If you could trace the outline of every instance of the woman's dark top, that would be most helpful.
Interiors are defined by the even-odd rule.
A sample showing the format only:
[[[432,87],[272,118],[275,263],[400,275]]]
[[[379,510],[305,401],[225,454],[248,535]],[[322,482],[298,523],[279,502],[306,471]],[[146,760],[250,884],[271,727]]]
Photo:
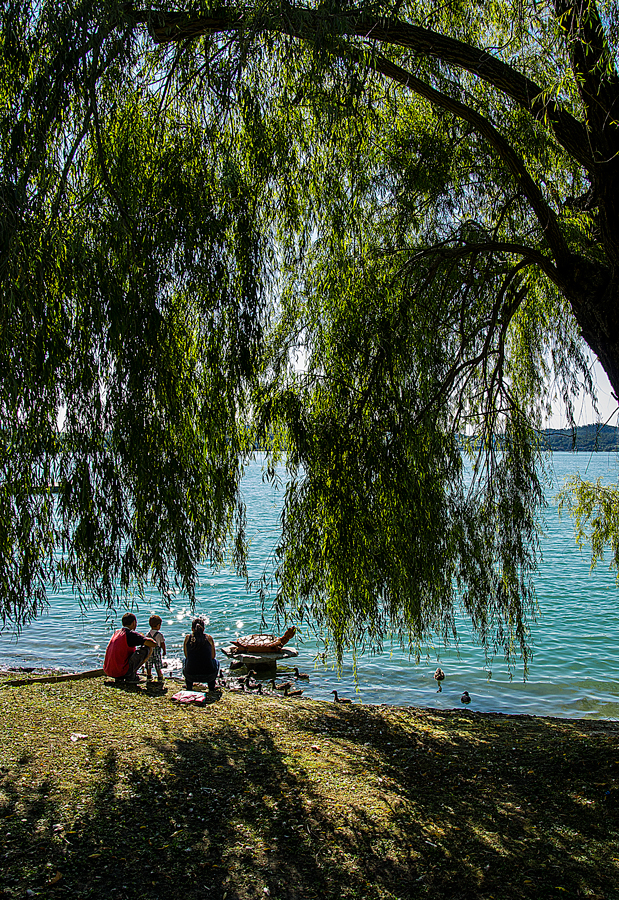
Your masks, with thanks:
[[[195,681],[199,682],[208,679],[206,678],[218,670],[212,655],[212,648],[210,642],[205,640],[198,642],[190,640],[186,643],[186,658],[184,670],[185,676],[188,681]]]

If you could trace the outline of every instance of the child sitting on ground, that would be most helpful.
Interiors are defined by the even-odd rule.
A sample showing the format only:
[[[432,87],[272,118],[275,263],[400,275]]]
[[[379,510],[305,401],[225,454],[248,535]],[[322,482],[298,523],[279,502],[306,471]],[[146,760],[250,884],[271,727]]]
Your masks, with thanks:
[[[162,623],[161,617],[157,615],[152,615],[149,620],[150,630],[147,636],[155,641],[155,646],[151,655],[145,664],[147,679],[148,682],[152,681],[152,668],[154,664],[156,670],[159,683],[163,683],[162,656],[166,656],[166,648],[165,639],[160,630]]]

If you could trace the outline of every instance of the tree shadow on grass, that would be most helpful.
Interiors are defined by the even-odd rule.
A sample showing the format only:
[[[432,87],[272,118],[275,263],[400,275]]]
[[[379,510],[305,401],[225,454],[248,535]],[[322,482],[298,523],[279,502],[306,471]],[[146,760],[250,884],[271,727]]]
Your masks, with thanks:
[[[415,868],[425,896],[513,898],[569,895],[573,897],[619,897],[619,819],[615,783],[619,768],[619,729],[606,723],[553,721],[529,717],[487,716],[461,711],[377,710],[334,706],[311,722],[311,734],[345,740],[353,769],[364,770],[380,787],[385,805],[390,809],[390,837],[400,856],[415,860]],[[353,809],[349,814],[351,828],[358,817]]]
[[[148,741],[148,753],[122,759],[116,749],[93,742],[84,745],[80,771],[70,779],[79,789],[66,803],[50,775],[28,778],[37,762],[28,752],[1,776],[6,847],[0,883],[5,897],[152,898],[213,898],[231,900],[341,898],[502,898],[560,896],[617,897],[618,816],[610,801],[617,767],[617,734],[586,722],[558,728],[552,721],[454,715],[440,711],[384,710],[316,703],[287,706],[288,734],[299,735],[299,747],[284,744],[272,729],[260,726],[260,700],[256,698],[255,724],[217,726],[192,714],[192,735],[182,735],[166,724]]]

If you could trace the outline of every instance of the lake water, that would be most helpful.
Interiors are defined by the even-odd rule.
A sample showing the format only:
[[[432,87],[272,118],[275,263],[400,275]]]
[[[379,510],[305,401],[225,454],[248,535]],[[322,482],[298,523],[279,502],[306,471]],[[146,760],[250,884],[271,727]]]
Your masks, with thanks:
[[[602,477],[608,483],[618,480],[618,455],[555,453],[553,457],[556,484],[548,493],[547,530],[542,542],[543,558],[536,584],[540,613],[532,627],[534,654],[526,682],[520,666],[511,677],[502,659],[493,660],[490,668],[464,625],[459,650],[439,648],[417,665],[396,647],[378,656],[358,659],[356,687],[352,659],[346,657],[342,673],[314,662],[317,646],[307,637],[294,641],[299,651],[298,666],[312,677],[304,686],[305,696],[330,700],[332,688],[365,704],[381,703],[444,708],[459,707],[462,690],[467,689],[472,698],[469,709],[566,717],[619,718],[619,589],[614,576],[603,563],[591,574],[589,555],[576,547],[570,517],[559,519],[555,495],[566,476],[578,472],[592,480]],[[119,622],[100,609],[81,611],[75,594],[68,588],[52,597],[49,611],[25,629],[19,638],[7,628],[0,635],[0,663],[11,666],[55,667],[72,671],[100,666],[108,639]],[[202,569],[195,613],[205,615],[217,645],[226,645],[234,636],[260,631],[261,609],[259,601],[245,590],[245,582],[228,571]],[[269,565],[277,539],[281,496],[262,483],[260,459],[250,466],[243,485],[248,511],[248,533],[251,537],[251,572],[254,578]],[[162,629],[167,641],[170,672],[179,671],[183,638],[194,614],[183,596],[175,596],[168,611],[155,591],[146,597],[137,614],[140,629],[147,631],[150,612],[158,612],[164,620]],[[437,694],[433,673],[439,662],[446,674],[442,692]]]

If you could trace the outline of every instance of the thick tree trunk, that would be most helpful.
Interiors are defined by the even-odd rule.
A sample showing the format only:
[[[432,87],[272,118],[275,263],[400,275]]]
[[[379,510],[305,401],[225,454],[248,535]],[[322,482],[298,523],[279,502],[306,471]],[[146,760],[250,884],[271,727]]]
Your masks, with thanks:
[[[611,149],[609,146],[610,157],[596,166],[595,181],[595,190],[598,201],[601,242],[609,262],[615,269],[619,269],[619,134]],[[619,107],[619,92],[616,104]],[[619,294],[615,294],[615,298],[619,299]],[[613,109],[612,115],[617,115]]]
[[[619,397],[619,271],[613,270],[610,275],[600,267],[579,260],[573,269],[573,277],[568,280],[564,289],[582,333],[582,337],[598,358],[608,377],[616,397]]]

